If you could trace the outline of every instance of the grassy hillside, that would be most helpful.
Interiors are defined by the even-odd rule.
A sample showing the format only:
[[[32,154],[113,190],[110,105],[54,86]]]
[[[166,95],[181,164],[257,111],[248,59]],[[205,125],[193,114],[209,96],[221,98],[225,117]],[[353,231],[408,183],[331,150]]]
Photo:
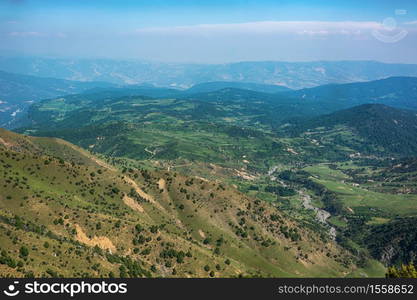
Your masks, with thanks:
[[[58,139],[36,138],[23,136],[2,130],[0,134],[0,184],[2,188],[0,195],[0,237],[1,243],[0,271],[3,276],[16,276],[115,277],[170,276],[193,277],[276,276],[344,276],[357,269],[354,258],[328,238],[324,230],[306,228],[270,204],[247,196],[231,186],[162,169],[132,168],[119,170],[73,145]]]

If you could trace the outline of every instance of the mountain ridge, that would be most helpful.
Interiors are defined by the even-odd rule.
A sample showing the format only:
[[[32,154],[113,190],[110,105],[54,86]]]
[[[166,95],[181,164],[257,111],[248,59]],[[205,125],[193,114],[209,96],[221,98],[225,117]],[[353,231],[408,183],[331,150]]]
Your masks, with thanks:
[[[104,82],[81,82],[62,79],[38,77],[26,75],[11,73],[0,71],[0,126],[4,127],[8,125],[26,110],[30,105],[30,104],[40,100],[64,95],[80,93],[88,90],[94,87],[100,87],[107,88],[116,86],[115,84]]]
[[[68,59],[20,58],[0,57],[0,69],[25,74],[41,76],[47,75],[52,77],[85,81],[90,80],[108,81],[118,84],[130,84],[151,83],[158,86],[188,88],[195,84],[210,81],[241,81],[268,84],[277,84],[296,89],[321,85],[336,82],[342,83],[360,81],[368,81],[393,76],[417,76],[417,65],[405,64],[391,64],[372,61],[329,61],[295,62],[264,61],[258,62],[242,62],[206,65],[200,64],[164,63],[143,62],[131,60],[127,61],[122,61],[106,59]]]
[[[391,77],[372,81],[340,84],[333,84],[325,85],[308,89],[304,89],[288,92],[284,92],[284,95],[289,95],[296,98],[301,98],[308,101],[322,101],[347,102],[351,105],[358,105],[368,103],[378,103],[408,109],[413,109],[417,110],[417,77],[408,77],[403,76],[399,77]]]
[[[417,112],[390,107],[382,104],[364,104],[361,105],[306,120],[298,120],[294,122],[294,128],[290,126],[285,128],[293,135],[307,134],[314,135],[313,131],[325,131],[340,125],[346,126],[353,129],[367,143],[373,144],[384,148],[392,154],[407,155],[412,155],[417,153]]]

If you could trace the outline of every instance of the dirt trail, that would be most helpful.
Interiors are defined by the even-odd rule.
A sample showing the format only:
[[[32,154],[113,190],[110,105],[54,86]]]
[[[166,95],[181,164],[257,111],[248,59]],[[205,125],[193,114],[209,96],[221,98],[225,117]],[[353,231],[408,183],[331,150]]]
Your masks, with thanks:
[[[110,170],[115,171],[116,169],[112,167],[103,161],[98,159],[93,156],[91,157],[90,158],[99,165]]]
[[[76,239],[80,242],[87,245],[92,247],[97,246],[103,249],[109,250],[112,254],[116,252],[116,248],[109,238],[108,238],[104,236],[98,236],[100,237],[94,236],[94,237],[90,239],[84,232],[82,228],[77,224],[75,224],[75,226],[77,233]]]
[[[110,165],[90,154],[84,150],[72,144],[62,140],[58,139],[57,140],[57,141],[70,147],[76,151],[77,151],[81,153],[89,158],[102,167],[106,168],[113,171],[116,171],[116,169]]]
[[[128,196],[125,194],[123,198],[123,202],[128,206],[134,210],[143,213],[144,211],[143,207],[132,198]]]
[[[132,186],[139,195],[139,196],[153,204],[158,208],[165,211],[165,210],[160,203],[156,202],[154,198],[150,195],[146,193],[139,187],[135,181],[130,178],[126,176],[123,178]]]
[[[200,180],[205,182],[209,182],[209,180],[205,178],[198,176],[196,176],[194,177]]]
[[[9,147],[15,146],[11,143],[7,142],[2,138],[0,138],[0,143],[4,145],[6,148],[11,148]]]
[[[135,181],[130,178],[125,176],[124,179],[131,185],[132,185],[135,190],[139,195],[139,196],[148,201],[154,204],[156,204],[156,203],[153,197],[150,195],[146,193],[139,187]]]

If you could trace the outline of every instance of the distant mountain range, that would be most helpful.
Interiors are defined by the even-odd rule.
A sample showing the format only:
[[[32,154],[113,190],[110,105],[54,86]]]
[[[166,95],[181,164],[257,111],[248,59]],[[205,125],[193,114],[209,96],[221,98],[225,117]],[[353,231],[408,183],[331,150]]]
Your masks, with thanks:
[[[43,99],[52,99],[67,95],[84,93],[89,96],[75,96],[76,100],[82,97],[92,99],[113,98],[131,96],[142,96],[160,98],[188,99],[188,101],[196,101],[198,107],[206,107],[199,110],[199,118],[215,112],[206,106],[216,105],[216,114],[226,117],[237,112],[235,111],[229,113],[220,106],[227,106],[232,102],[239,103],[244,110],[241,114],[250,115],[253,122],[276,124],[294,117],[313,116],[327,113],[367,103],[378,103],[406,109],[417,109],[417,77],[392,77],[375,81],[340,84],[330,84],[312,88],[298,90],[294,90],[281,86],[250,82],[220,81],[199,83],[186,90],[162,87],[157,87],[148,83],[137,85],[122,86],[112,83],[95,81],[89,82],[84,82],[52,78],[45,78],[4,72],[0,71],[0,126],[11,128],[21,125],[17,120],[24,118],[27,107],[33,103]]]
[[[277,85],[263,84],[248,82],[236,82],[220,81],[215,82],[209,82],[197,84],[193,86],[186,91],[189,93],[202,93],[211,92],[227,88],[243,89],[253,91],[265,93],[276,93],[286,91],[292,90],[286,87]]]
[[[8,101],[9,104],[15,104],[23,100],[29,101],[50,98],[60,96],[60,95],[80,93],[93,88],[109,88],[118,86],[107,82],[83,82],[52,78],[40,77],[17,74],[0,71],[0,99]]]
[[[417,109],[417,77],[391,77],[389,78],[375,81],[344,84],[331,84],[308,89],[303,89],[287,93],[289,96],[302,99],[308,102],[326,102],[344,104],[351,106],[367,103],[378,103],[408,109]]]
[[[407,109],[417,109],[417,78],[409,77],[395,77],[387,79],[363,83],[332,85],[296,91],[282,92],[273,94],[241,89],[229,88],[208,92],[194,93],[190,92],[199,90],[198,86],[194,89],[182,91],[164,88],[157,88],[150,86],[134,86],[126,88],[98,88],[86,91],[86,93],[49,99],[32,106],[28,113],[29,120],[14,126],[28,125],[38,127],[46,123],[49,128],[52,121],[54,126],[60,128],[78,126],[79,122],[72,122],[74,117],[78,118],[83,115],[97,115],[93,118],[87,118],[88,122],[111,119],[121,121],[125,120],[127,115],[133,114],[129,119],[145,118],[147,114],[153,112],[187,120],[212,121],[227,120],[228,124],[252,126],[259,123],[271,128],[275,128],[285,122],[295,118],[316,116],[329,113],[359,105],[371,103],[377,103]],[[146,105],[154,98],[177,99],[168,101],[159,101],[157,105]],[[144,105],[137,103],[142,97]],[[117,114],[115,112],[124,107],[124,110]],[[108,107],[118,107],[110,111]]]
[[[115,84],[104,82],[83,82],[52,78],[46,78],[10,73],[0,71],[0,127],[5,126],[20,113],[21,113],[32,103],[42,99],[58,97],[58,96],[72,94],[77,94],[96,87],[106,88],[115,87]]]
[[[285,130],[292,133],[292,136],[302,135],[320,141],[332,135],[333,146],[338,143],[352,147],[360,152],[373,153],[383,152],[395,155],[402,155],[404,156],[417,154],[417,112],[393,108],[382,104],[366,104],[309,119],[301,119],[293,124],[285,127]],[[358,137],[357,139],[345,133],[345,128]],[[335,132],[340,132],[336,136]]]
[[[273,61],[257,62],[245,62],[207,65],[199,64],[157,63],[134,61],[124,61],[100,59],[54,59],[25,57],[15,58],[1,57],[0,62],[0,70],[11,72],[43,77],[52,77],[71,80],[86,81],[104,81],[119,84],[142,84],[146,83],[164,87],[181,88],[185,89],[199,83],[221,81],[247,82],[283,86],[294,89],[311,87],[333,83],[344,83],[375,80],[395,76],[417,76],[417,65],[405,64],[389,64],[371,61],[328,61],[306,62],[277,62]]]

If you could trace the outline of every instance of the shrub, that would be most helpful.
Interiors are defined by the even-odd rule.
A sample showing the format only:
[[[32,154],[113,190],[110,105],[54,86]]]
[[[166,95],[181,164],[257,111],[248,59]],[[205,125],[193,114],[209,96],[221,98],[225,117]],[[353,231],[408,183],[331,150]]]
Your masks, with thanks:
[[[23,246],[22,246],[19,251],[21,257],[25,258],[26,257],[29,255],[29,251],[27,247]]]

